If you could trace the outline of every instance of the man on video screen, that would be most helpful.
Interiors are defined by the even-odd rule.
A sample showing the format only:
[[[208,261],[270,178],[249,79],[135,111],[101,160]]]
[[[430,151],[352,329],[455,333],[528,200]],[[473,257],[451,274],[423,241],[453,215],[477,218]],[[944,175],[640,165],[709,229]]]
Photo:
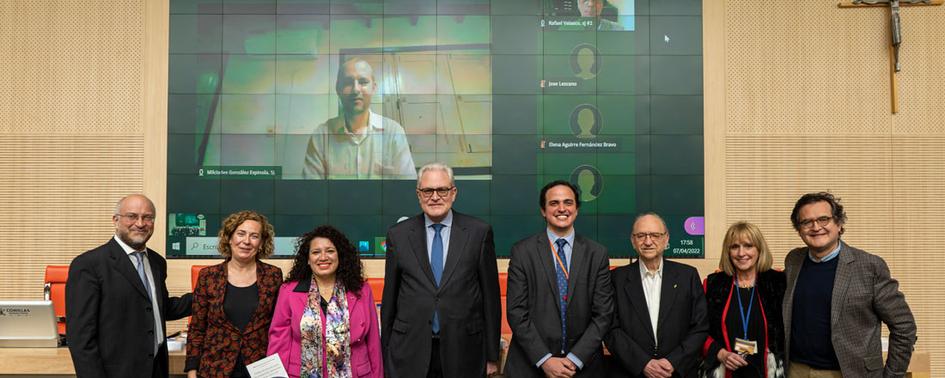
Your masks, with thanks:
[[[577,0],[578,4],[578,8],[582,17],[596,18],[595,19],[598,25],[597,30],[602,31],[619,31],[624,30],[623,26],[620,24],[611,20],[601,18],[601,14],[606,0]]]
[[[377,85],[371,65],[363,59],[355,57],[344,60],[339,66],[336,89],[343,112],[316,127],[309,141],[304,163],[303,176],[309,179],[416,179],[416,170],[403,127],[393,120],[372,112],[370,106],[372,97],[377,90]]]

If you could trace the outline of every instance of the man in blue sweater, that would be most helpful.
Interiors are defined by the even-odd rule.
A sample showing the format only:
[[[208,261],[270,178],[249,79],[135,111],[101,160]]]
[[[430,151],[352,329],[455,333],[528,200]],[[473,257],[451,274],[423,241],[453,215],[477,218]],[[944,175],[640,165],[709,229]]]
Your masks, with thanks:
[[[840,238],[844,231],[846,215],[839,199],[826,192],[804,194],[796,203],[791,216],[793,226],[806,246],[792,250],[785,259],[787,286],[783,305],[789,377],[902,377],[907,370],[916,338],[916,325],[910,309],[883,259],[842,242]],[[888,357],[884,365],[881,346],[881,323],[885,323],[889,330]]]

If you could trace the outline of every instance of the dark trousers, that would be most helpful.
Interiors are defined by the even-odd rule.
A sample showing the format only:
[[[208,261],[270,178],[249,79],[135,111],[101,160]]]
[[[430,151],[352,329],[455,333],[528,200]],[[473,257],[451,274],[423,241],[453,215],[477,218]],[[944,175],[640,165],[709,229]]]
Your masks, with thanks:
[[[162,343],[159,348],[157,355],[154,360],[152,366],[153,366],[152,373],[152,378],[167,378],[169,375],[168,368],[168,364],[165,359],[162,364],[160,356],[166,356],[163,358],[167,359],[167,348],[166,343]]]
[[[428,371],[427,378],[443,378],[443,373],[441,360],[440,345],[440,340],[438,336],[434,336],[432,342],[431,348],[431,352],[430,365]]]

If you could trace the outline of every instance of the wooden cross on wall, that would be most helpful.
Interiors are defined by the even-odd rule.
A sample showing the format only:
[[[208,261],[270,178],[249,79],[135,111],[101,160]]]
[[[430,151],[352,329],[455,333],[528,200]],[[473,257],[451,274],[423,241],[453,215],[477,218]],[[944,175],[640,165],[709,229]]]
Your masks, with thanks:
[[[902,40],[900,17],[900,6],[919,6],[942,5],[945,0],[843,0],[837,5],[842,8],[863,7],[890,7],[891,40],[890,51],[890,78],[891,112],[895,115],[898,111],[898,98],[897,93],[898,89],[896,73],[901,70],[901,65],[899,59],[899,51]]]

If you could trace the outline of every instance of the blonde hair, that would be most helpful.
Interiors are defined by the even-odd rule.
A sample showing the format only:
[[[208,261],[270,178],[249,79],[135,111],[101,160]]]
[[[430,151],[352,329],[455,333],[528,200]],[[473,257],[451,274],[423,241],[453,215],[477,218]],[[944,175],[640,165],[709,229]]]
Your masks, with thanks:
[[[218,245],[218,250],[221,255],[227,259],[232,256],[232,252],[230,248],[230,238],[240,225],[247,221],[251,220],[260,223],[261,228],[260,239],[260,245],[256,255],[257,260],[270,257],[274,252],[274,229],[265,216],[252,210],[244,210],[229,215],[224,221],[218,235],[219,240]]]
[[[757,249],[758,253],[755,265],[757,274],[771,269],[773,262],[773,258],[761,230],[756,225],[744,221],[740,221],[731,225],[726,232],[722,246],[722,252],[720,257],[719,268],[727,274],[731,276],[735,275],[735,269],[731,261],[729,252],[731,245],[743,239],[747,239]]]

